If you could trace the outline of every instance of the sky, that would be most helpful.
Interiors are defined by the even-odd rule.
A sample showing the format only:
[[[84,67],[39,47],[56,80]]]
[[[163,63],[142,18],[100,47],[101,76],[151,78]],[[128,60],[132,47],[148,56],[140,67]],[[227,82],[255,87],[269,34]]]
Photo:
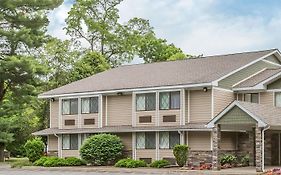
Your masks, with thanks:
[[[155,32],[158,37],[167,39],[169,43],[173,43],[182,49],[185,53],[193,55],[212,55],[239,52],[259,50],[277,48],[281,49],[281,0],[124,0],[118,7],[120,14],[120,22],[123,23],[134,17],[140,17],[149,20],[152,27],[154,27]],[[65,34],[65,20],[74,0],[66,0],[63,4],[47,15],[50,21],[48,28],[48,33],[55,37],[62,39],[67,39],[70,37]],[[134,60],[133,63],[141,62],[139,60]]]

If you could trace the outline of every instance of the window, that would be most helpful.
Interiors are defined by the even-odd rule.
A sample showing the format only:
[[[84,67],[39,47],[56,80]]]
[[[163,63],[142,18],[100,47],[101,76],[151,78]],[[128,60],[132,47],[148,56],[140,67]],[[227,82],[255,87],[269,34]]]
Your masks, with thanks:
[[[176,92],[161,92],[159,98],[160,108],[161,110],[170,109],[180,109],[180,92],[178,91]]]
[[[150,111],[155,110],[156,98],[155,93],[147,93],[145,94],[137,94],[136,99],[136,107],[137,111]]]
[[[63,134],[62,137],[62,149],[65,150],[78,150],[78,135],[76,134]]]
[[[259,94],[257,93],[246,93],[248,94],[244,94],[244,101],[254,103],[259,103]]]
[[[159,148],[162,149],[173,149],[174,146],[178,144],[180,144],[180,137],[179,133],[175,131],[176,132],[160,132],[159,135]]]
[[[62,114],[65,115],[71,115],[78,114],[78,99],[64,99],[62,102]]]
[[[98,97],[92,97],[88,98],[82,98],[81,101],[81,112],[82,114],[93,113],[98,113]]]
[[[136,137],[136,141],[137,149],[155,149],[156,145],[155,147],[155,132],[140,132],[142,133],[137,133]]]
[[[275,95],[275,106],[277,107],[281,107],[281,92],[276,92]]]

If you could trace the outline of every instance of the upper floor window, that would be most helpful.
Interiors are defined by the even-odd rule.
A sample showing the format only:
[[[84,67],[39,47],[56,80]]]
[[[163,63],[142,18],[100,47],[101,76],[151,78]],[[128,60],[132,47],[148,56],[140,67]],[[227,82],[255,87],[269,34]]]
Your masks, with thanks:
[[[155,93],[147,93],[143,94],[137,94],[136,97],[136,107],[137,111],[150,111],[155,110],[156,104],[155,106],[156,102],[156,97]]]
[[[275,95],[275,106],[277,107],[281,107],[281,92],[276,92]]]
[[[98,113],[98,97],[91,97],[89,98],[81,98],[81,113],[83,114],[94,113]]]
[[[159,100],[160,108],[161,110],[168,109],[180,109],[180,92],[178,91],[174,92],[161,92],[159,95]]]
[[[62,137],[62,149],[65,150],[78,150],[78,135],[76,134],[63,134]]]
[[[155,132],[141,132],[136,134],[136,145],[137,149],[155,149],[156,145],[155,134]]]
[[[259,103],[259,94],[257,93],[247,93],[245,94],[244,95],[244,101],[254,103]]]
[[[178,132],[176,131],[172,132],[160,132],[159,135],[159,148],[162,149],[173,149],[174,146],[178,144],[180,144],[180,136]]]
[[[78,100],[77,98],[75,99],[63,99],[62,102],[62,114],[65,115],[69,115],[78,114]]]

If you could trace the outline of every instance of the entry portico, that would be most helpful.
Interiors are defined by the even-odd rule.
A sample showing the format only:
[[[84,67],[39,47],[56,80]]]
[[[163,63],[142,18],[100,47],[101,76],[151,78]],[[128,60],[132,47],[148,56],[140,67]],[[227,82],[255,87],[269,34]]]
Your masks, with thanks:
[[[220,153],[221,131],[234,131],[242,133],[247,133],[248,139],[248,146],[247,153],[250,159],[250,165],[256,165],[256,171],[260,172],[264,171],[264,165],[280,165],[280,150],[278,151],[279,157],[278,161],[274,156],[276,153],[275,146],[280,148],[280,137],[278,143],[274,133],[279,133],[279,130],[281,130],[281,109],[277,107],[272,106],[246,102],[234,101],[228,106],[220,113],[207,124],[207,127],[213,129],[212,139],[213,141],[213,169],[220,170],[220,164],[219,159]],[[237,154],[241,151],[243,150],[238,150]],[[279,146],[276,146],[277,143]]]

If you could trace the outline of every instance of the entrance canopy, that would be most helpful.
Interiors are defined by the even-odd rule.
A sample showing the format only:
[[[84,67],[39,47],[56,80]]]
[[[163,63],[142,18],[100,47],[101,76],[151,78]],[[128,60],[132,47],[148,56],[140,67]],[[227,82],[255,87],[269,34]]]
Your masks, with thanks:
[[[214,128],[216,124],[220,124],[226,128],[227,130],[227,128],[231,129],[231,126],[239,127],[244,128],[250,128],[245,126],[254,126],[257,124],[259,128],[264,128],[270,126],[271,129],[280,129],[281,131],[281,108],[279,107],[275,107],[271,105],[266,105],[246,102],[238,101],[234,101],[221,112],[207,124],[207,128]]]

